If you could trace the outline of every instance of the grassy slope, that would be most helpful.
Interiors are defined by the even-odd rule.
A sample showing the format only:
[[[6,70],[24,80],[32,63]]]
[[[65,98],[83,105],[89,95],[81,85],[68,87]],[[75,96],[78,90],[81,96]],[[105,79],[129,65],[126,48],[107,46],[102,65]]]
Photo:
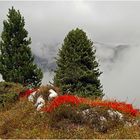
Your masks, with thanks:
[[[92,129],[90,128],[86,125],[79,124],[75,124],[71,122],[68,121],[70,120],[64,120],[60,122],[61,128],[57,128],[49,127],[49,121],[50,119],[48,114],[44,113],[42,114],[37,112],[34,107],[31,103],[25,100],[21,101],[19,101],[16,103],[12,105],[12,108],[3,110],[4,111],[0,111],[0,138],[51,138],[79,138],[91,138],[89,139],[98,138],[110,138],[123,139],[123,138],[127,139],[136,138],[140,138],[140,127],[136,126],[130,127],[123,127],[121,126],[112,130],[111,130],[106,133],[102,133],[96,132]]]

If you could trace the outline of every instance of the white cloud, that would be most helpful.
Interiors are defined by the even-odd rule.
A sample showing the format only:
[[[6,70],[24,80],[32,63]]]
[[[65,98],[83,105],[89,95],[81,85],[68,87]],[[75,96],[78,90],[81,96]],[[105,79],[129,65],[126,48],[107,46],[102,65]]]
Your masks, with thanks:
[[[134,101],[135,106],[140,107],[139,98],[140,100],[140,93],[139,95],[140,87],[139,89],[140,78],[139,74],[140,68],[140,62],[139,64],[140,56],[139,54],[140,50],[140,46],[133,46],[122,55],[124,55],[123,60],[116,62],[116,63],[113,69],[108,73],[103,73],[101,80],[103,84],[104,88],[104,92],[106,93],[106,97],[111,98],[115,98],[119,100],[123,101],[127,100],[128,102],[133,103]]]

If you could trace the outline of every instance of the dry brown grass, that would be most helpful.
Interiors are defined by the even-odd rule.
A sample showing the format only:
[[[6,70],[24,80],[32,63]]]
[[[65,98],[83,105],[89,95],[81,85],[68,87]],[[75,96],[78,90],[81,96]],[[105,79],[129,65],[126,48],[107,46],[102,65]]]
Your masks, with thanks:
[[[38,139],[36,138],[55,139],[59,138],[64,139],[76,139],[110,139],[140,139],[140,126],[124,127],[123,125],[119,125],[110,129],[105,133],[98,132],[91,128],[88,123],[83,123],[81,117],[77,114],[74,112],[79,110],[72,110],[75,108],[70,108],[67,106],[59,108],[53,113],[52,114],[44,113],[37,112],[33,104],[24,99],[8,105],[6,109],[0,110],[0,138],[7,139],[7,138],[16,139]],[[59,88],[58,88],[48,85],[44,86],[41,86],[39,91],[38,94],[41,94],[47,97],[48,97],[48,93],[49,89],[53,89],[54,90],[60,95],[62,94]],[[104,113],[104,109],[97,109],[101,114],[102,116]],[[82,106],[78,109],[86,109],[90,107],[86,106]],[[18,87],[13,89],[15,91],[23,89]],[[136,117],[140,119],[140,116]],[[135,119],[133,118],[129,117],[131,118],[129,119]],[[6,89],[9,90],[11,89]]]
[[[32,103],[29,102],[25,100],[24,100],[17,102],[10,110],[2,111],[0,113],[0,138],[4,138],[4,139],[8,138],[19,139],[24,138],[22,139],[28,138],[32,139],[41,138],[45,138],[49,139],[53,138],[54,139],[59,138],[63,139],[67,138],[74,139],[74,138],[81,139],[98,139],[96,138],[103,139],[109,138],[118,139],[128,139],[135,138],[139,139],[140,137],[140,127],[136,126],[130,127],[125,127],[121,126],[121,125],[115,128],[110,130],[106,133],[102,133],[94,131],[94,129],[90,128],[88,125],[73,121],[75,118],[68,119],[70,118],[68,117],[75,117],[70,112],[70,110],[62,113],[70,113],[70,116],[66,116],[66,118],[61,119],[60,117],[55,124],[61,126],[59,127],[51,127],[49,124],[50,119],[52,120],[51,115],[46,113],[40,113],[36,111]],[[75,116],[78,117],[80,116]]]
[[[45,114],[42,115],[42,114],[36,111],[32,103],[29,102],[25,100],[22,100],[12,107],[11,109],[4,112],[0,112],[0,138],[37,138],[39,135],[40,137],[41,129],[45,130],[47,126],[46,119],[47,118]]]
[[[57,87],[55,87],[51,85],[44,85],[46,86],[41,86],[39,89],[39,90],[36,95],[35,100],[36,102],[37,97],[40,95],[42,95],[45,100],[47,101],[49,94],[49,90],[52,89],[57,93],[59,94],[57,95],[62,95],[62,94],[61,90]]]

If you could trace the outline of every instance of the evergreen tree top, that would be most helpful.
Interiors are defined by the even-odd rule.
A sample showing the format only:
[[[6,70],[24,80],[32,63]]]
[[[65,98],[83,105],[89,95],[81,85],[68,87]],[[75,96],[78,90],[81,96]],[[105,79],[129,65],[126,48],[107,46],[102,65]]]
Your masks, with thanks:
[[[9,8],[8,16],[7,14],[8,19],[3,21],[3,31],[1,35],[2,41],[2,43],[7,42],[11,42],[11,45],[17,41],[18,47],[21,44],[27,45],[31,44],[31,38],[27,39],[28,33],[26,29],[24,28],[25,24],[24,17],[22,16],[21,15],[18,9],[17,12],[14,8],[13,6],[10,10]]]
[[[71,30],[65,38],[64,41],[64,43],[70,42],[73,43],[77,43],[74,45],[83,44],[83,47],[87,42],[90,43],[91,46],[93,44],[91,40],[89,40],[86,34],[82,29],[77,28],[72,30]]]

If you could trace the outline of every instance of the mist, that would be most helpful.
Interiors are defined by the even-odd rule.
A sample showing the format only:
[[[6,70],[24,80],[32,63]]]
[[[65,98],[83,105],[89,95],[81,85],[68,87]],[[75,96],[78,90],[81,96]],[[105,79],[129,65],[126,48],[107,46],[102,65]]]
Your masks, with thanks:
[[[0,1],[0,32],[2,32],[3,25],[2,23],[4,19],[8,19],[6,17],[9,8],[13,6],[21,12],[25,19],[25,27],[29,33],[29,35],[32,39],[31,49],[33,53],[36,57],[36,61],[38,65],[43,69],[44,75],[42,82],[43,84],[47,84],[50,80],[51,83],[54,75],[53,71],[56,65],[54,58],[57,56],[58,50],[62,45],[64,38],[70,30],[78,27],[82,29],[87,33],[88,37],[92,40],[97,51],[96,54],[100,65],[100,69],[103,73],[100,78],[102,83],[105,96],[104,98],[111,98],[129,102],[134,104],[135,106],[140,107],[140,95],[139,91],[140,75],[140,54],[139,56],[140,48],[140,14],[140,2],[138,1],[134,2],[130,1],[126,2],[118,1],[119,2],[108,1],[104,1],[100,2],[96,1],[79,1],[67,1],[69,2],[61,1],[45,1],[41,2],[25,1],[20,2],[18,1],[14,1],[8,2]]]
[[[112,98],[133,103],[137,106],[140,106],[139,99],[140,99],[139,88],[140,79],[139,76],[140,66],[139,62],[140,58],[139,51],[140,53],[140,46],[134,46],[132,47],[124,53],[123,54],[123,58],[119,60],[117,60],[113,67],[109,72],[105,73],[103,73],[101,80],[103,84],[105,93],[106,93],[106,98]]]

